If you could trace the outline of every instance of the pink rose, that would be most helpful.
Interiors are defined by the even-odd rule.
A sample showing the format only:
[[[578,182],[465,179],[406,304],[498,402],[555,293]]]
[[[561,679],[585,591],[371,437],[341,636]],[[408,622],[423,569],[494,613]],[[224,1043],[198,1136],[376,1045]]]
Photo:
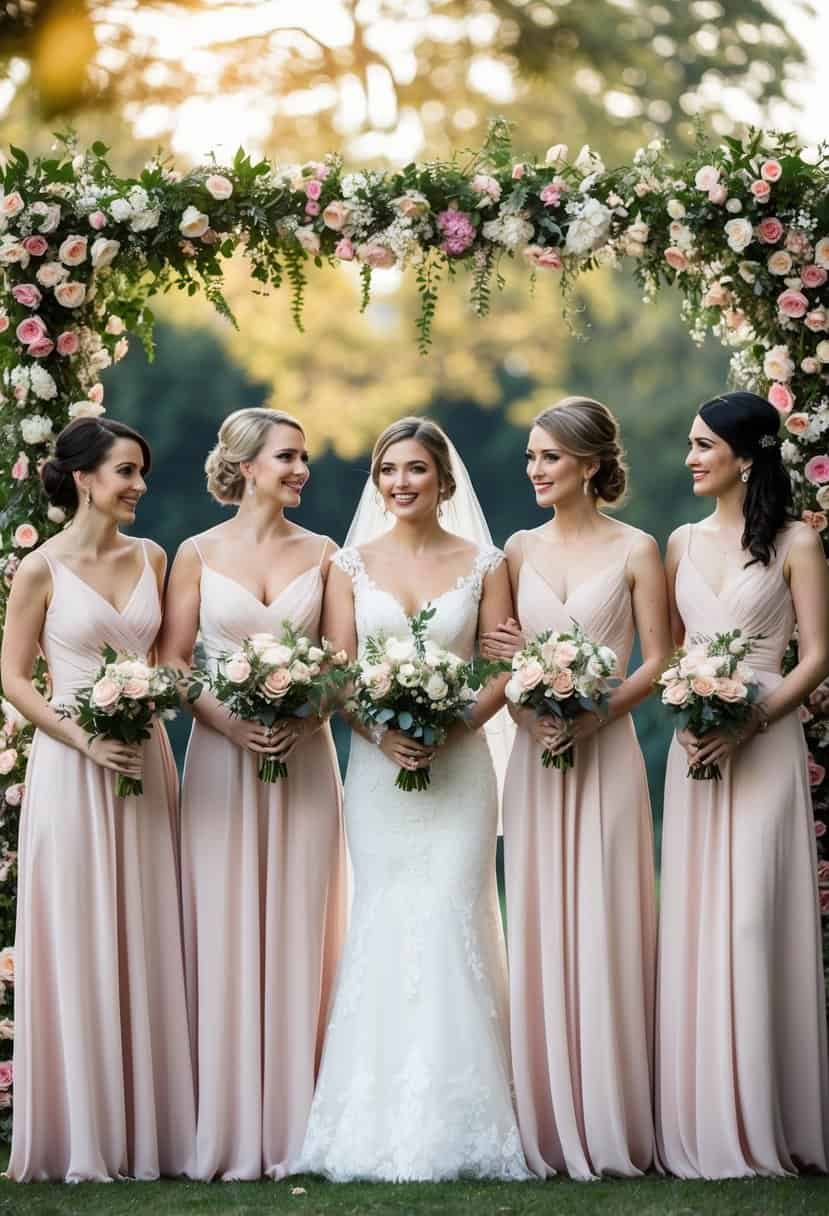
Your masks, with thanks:
[[[732,704],[741,701],[745,698],[747,690],[745,685],[741,681],[732,679],[725,677],[721,677],[717,682],[716,693],[722,700]]]
[[[88,242],[85,236],[73,234],[69,236],[61,243],[58,256],[63,265],[74,266],[81,264],[86,259]]]
[[[565,699],[572,694],[574,687],[574,682],[572,672],[568,670],[556,672],[551,685],[554,697],[557,699]]]
[[[561,270],[563,265],[560,249],[556,248],[547,248],[536,245],[527,245],[523,251],[524,258],[535,267]]]
[[[784,427],[791,433],[798,435],[803,433],[809,425],[809,417],[806,413],[800,412],[790,414],[785,420]]]
[[[338,242],[334,250],[335,256],[344,261],[350,261],[354,259],[355,255],[355,250],[351,241],[347,238],[341,238]]]
[[[213,174],[208,176],[205,182],[205,187],[210,194],[214,199],[222,201],[230,198],[233,193],[233,184],[225,175]]]
[[[708,191],[708,198],[710,202],[716,205],[722,205],[728,199],[728,192],[726,187],[722,183],[718,183]]]
[[[42,286],[48,288],[52,288],[63,281],[68,277],[69,273],[68,269],[59,262],[54,261],[44,263],[37,269],[35,277]]]
[[[777,297],[777,306],[780,313],[784,316],[791,318],[799,318],[805,315],[808,308],[808,300],[803,293],[793,289],[787,289]]]
[[[810,753],[808,759],[808,772],[810,785],[813,787],[819,786],[824,780],[826,773],[825,768],[816,762]]]
[[[817,265],[825,269],[829,269],[829,237],[821,237],[815,245],[814,254],[814,260]]]
[[[241,654],[237,654],[230,659],[225,666],[225,673],[226,677],[231,683],[238,684],[244,683],[249,677],[251,673],[251,666],[248,660]]]
[[[723,307],[731,301],[731,293],[727,287],[718,281],[710,285],[703,297],[702,302],[705,307]]]
[[[12,467],[11,474],[12,479],[18,481],[26,480],[29,475],[29,462],[28,457],[22,450],[18,455]]]
[[[779,180],[782,175],[782,167],[778,161],[774,159],[769,159],[762,164],[760,172],[762,179],[769,182],[775,182]]]
[[[541,202],[546,206],[556,206],[560,203],[561,195],[561,191],[554,181],[544,186],[539,195]]]
[[[377,241],[369,241],[357,246],[357,255],[359,260],[375,269],[383,269],[395,267],[396,257],[393,251],[387,246]]]
[[[756,228],[761,240],[765,243],[770,244],[776,243],[781,237],[784,231],[784,227],[781,221],[775,217],[765,217]]]
[[[808,525],[818,532],[821,532],[826,529],[828,521],[827,516],[824,512],[817,512],[809,510],[804,510],[802,514],[802,520]]]
[[[689,264],[686,255],[678,247],[670,246],[665,250],[664,257],[669,266],[679,273],[686,270]]]
[[[700,675],[691,678],[691,687],[694,693],[699,696],[705,698],[712,696],[716,691],[716,680],[710,676]]]
[[[578,654],[578,648],[571,642],[564,641],[555,644],[553,655],[553,660],[556,665],[561,666],[566,666],[571,664],[576,658]]]
[[[305,186],[305,192],[307,197],[313,201],[317,201],[321,197],[322,187],[321,182],[315,178],[313,178],[306,181]]]
[[[94,684],[92,689],[91,700],[94,706],[101,710],[106,711],[114,708],[121,694],[121,686],[117,681],[108,677],[103,677]]]
[[[58,337],[57,342],[57,349],[59,354],[63,356],[71,356],[76,354],[80,347],[80,340],[78,334],[72,330],[63,331]]]
[[[513,165],[511,174],[512,180],[520,180],[525,175],[525,165],[519,162]]]
[[[544,669],[540,663],[536,660],[531,660],[522,667],[517,670],[516,675],[523,691],[528,691],[535,687],[541,682],[544,677]]]
[[[10,327],[10,319],[5,311],[0,310],[0,334],[4,333]]]
[[[701,167],[697,172],[695,178],[695,185],[697,189],[708,192],[719,182],[720,172],[715,166],[709,164]]]
[[[25,307],[34,309],[40,305],[42,298],[42,294],[36,285],[29,283],[15,285],[12,289],[12,295],[16,302]]]
[[[63,307],[70,309],[76,308],[83,304],[86,296],[86,288],[83,283],[69,280],[56,286],[54,292],[57,302]]]
[[[674,707],[678,707],[686,704],[689,696],[689,688],[686,682],[682,681],[676,681],[666,686],[662,696],[663,703]]]
[[[13,1083],[13,1061],[9,1060],[0,1062],[0,1090],[6,1091],[10,1089]]]
[[[104,397],[104,387],[102,383],[98,382],[90,387],[87,394],[88,400],[98,405],[102,404]]]
[[[802,268],[800,273],[801,281],[806,288],[816,288],[825,284],[829,275],[826,269],[815,264],[811,264]]]
[[[749,186],[750,191],[758,203],[764,203],[768,201],[771,191],[770,185],[766,181],[760,180],[755,180]]]
[[[820,485],[824,484],[829,481],[829,456],[825,455],[818,455],[811,458],[804,467],[804,475],[811,484]]]
[[[775,382],[769,387],[768,398],[769,402],[781,413],[787,413],[791,411],[794,405],[795,399],[793,394],[786,384]]]
[[[48,247],[48,243],[44,237],[40,235],[32,235],[23,240],[23,248],[32,256],[39,257],[46,253]]]
[[[22,197],[19,192],[15,191],[4,196],[0,197],[0,214],[5,218],[12,218],[19,214],[24,208],[25,204]]]
[[[15,982],[15,960],[14,947],[4,947],[0,953],[0,983],[11,984]]]
[[[822,838],[826,832],[826,824],[820,820],[814,820],[814,827],[816,838]]]
[[[305,207],[305,214],[312,217],[315,217],[320,214],[320,205],[318,202],[311,200],[307,200]]]
[[[22,344],[28,346],[48,335],[45,323],[39,315],[33,315],[18,324],[15,332],[18,339]]]
[[[8,748],[0,751],[0,774],[6,775],[13,771],[18,761],[18,753],[16,749],[12,748]]]
[[[143,679],[139,677],[131,677],[124,682],[123,687],[123,695],[132,700],[141,700],[145,698],[149,695],[149,683],[147,679]]]
[[[289,671],[284,668],[276,668],[268,674],[262,686],[261,691],[266,698],[274,700],[281,699],[291,686],[292,680]]]
[[[44,358],[49,356],[54,349],[54,343],[49,337],[43,337],[29,345],[27,353],[34,358]]]
[[[334,231],[340,231],[344,226],[347,221],[349,215],[350,209],[344,201],[336,199],[330,202],[325,208],[322,213],[323,223],[329,228]]]
[[[96,231],[100,231],[106,226],[108,219],[106,213],[100,210],[95,210],[88,217],[88,224]]]
[[[819,307],[808,312],[804,319],[804,325],[812,332],[822,332],[829,327],[829,315],[824,307]]]
[[[17,807],[21,805],[26,786],[22,783],[19,783],[8,786],[4,795],[6,803],[10,806]]]

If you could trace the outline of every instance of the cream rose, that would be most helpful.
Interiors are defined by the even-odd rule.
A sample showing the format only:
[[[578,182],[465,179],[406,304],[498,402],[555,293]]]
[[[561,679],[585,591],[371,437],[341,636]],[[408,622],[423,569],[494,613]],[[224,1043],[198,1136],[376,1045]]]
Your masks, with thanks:
[[[73,309],[81,306],[86,298],[86,288],[83,283],[71,280],[57,285],[54,290],[55,298],[60,305],[68,309]]]
[[[728,241],[729,247],[736,252],[742,252],[751,242],[754,236],[752,223],[747,218],[736,218],[726,222],[724,228]]]
[[[88,240],[85,236],[75,235],[70,235],[61,243],[58,253],[59,260],[66,266],[75,266],[81,264],[87,257]]]
[[[231,197],[234,189],[233,184],[226,176],[218,174],[212,174],[205,180],[205,187],[210,195],[216,200],[223,201]]]
[[[0,953],[0,983],[9,984],[13,984],[15,980],[15,960],[14,947],[9,946],[3,949]]]
[[[778,345],[767,351],[763,362],[764,373],[768,379],[785,382],[790,379],[794,371],[794,364],[789,354],[787,346]]]
[[[123,683],[123,694],[128,698],[132,700],[139,700],[149,696],[149,681],[136,676],[132,676]]]
[[[191,238],[201,237],[210,225],[209,217],[204,213],[200,212],[197,207],[190,204],[183,213],[179,225],[179,230],[184,237]]]
[[[662,700],[665,704],[676,707],[684,705],[687,701],[689,697],[689,686],[683,681],[678,681],[668,685],[665,689],[662,695]]]
[[[347,222],[351,210],[347,203],[341,200],[335,199],[330,202],[325,208],[322,213],[322,219],[326,227],[334,231],[341,231]]]
[[[70,273],[68,269],[59,262],[46,262],[38,268],[35,277],[42,287],[53,288],[67,279]]]
[[[448,692],[448,685],[443,677],[440,673],[435,672],[430,677],[425,687],[425,690],[430,700],[435,701],[442,700]]]
[[[265,696],[270,699],[282,699],[292,684],[291,676],[288,670],[284,668],[277,668],[269,673],[262,686],[262,691]]]
[[[91,699],[93,705],[102,710],[106,711],[114,707],[121,694],[121,685],[115,680],[104,676],[93,685]]]
[[[242,654],[235,654],[225,665],[224,671],[227,679],[232,683],[237,684],[241,684],[247,681],[251,674],[251,665],[247,658]]]
[[[16,547],[28,549],[33,547],[37,544],[39,537],[37,529],[32,525],[28,523],[23,523],[18,526],[14,533],[14,543]]]
[[[770,255],[767,261],[767,266],[770,273],[777,276],[785,276],[791,271],[793,263],[791,255],[786,250],[777,250]]]
[[[557,699],[565,699],[572,694],[574,687],[574,681],[572,673],[568,670],[557,672],[554,677],[551,685],[554,697]]]
[[[706,698],[712,696],[715,692],[717,687],[716,678],[705,675],[697,675],[691,679],[691,687],[694,693],[701,697]]]

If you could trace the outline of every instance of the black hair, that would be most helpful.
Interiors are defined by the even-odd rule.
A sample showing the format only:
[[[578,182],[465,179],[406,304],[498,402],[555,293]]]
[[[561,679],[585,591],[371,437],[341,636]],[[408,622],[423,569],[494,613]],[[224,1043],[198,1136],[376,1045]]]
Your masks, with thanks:
[[[752,460],[743,507],[745,523],[742,539],[742,548],[751,554],[750,565],[757,561],[768,566],[775,547],[776,534],[793,518],[791,481],[783,463],[778,435],[780,423],[779,413],[767,400],[751,392],[739,391],[716,396],[699,407],[699,415],[708,427],[728,443],[736,456]]]
[[[46,460],[42,466],[40,476],[46,494],[52,504],[74,513],[78,505],[78,493],[72,473],[76,471],[91,472],[100,466],[118,438],[132,439],[140,446],[143,458],[141,471],[144,476],[151,468],[151,452],[147,440],[135,430],[123,423],[107,418],[80,417],[71,422],[61,430],[56,439],[54,455]]]

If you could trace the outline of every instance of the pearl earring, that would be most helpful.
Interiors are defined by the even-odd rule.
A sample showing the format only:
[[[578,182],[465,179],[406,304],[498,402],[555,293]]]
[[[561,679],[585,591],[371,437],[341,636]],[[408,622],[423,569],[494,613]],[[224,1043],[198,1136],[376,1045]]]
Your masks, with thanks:
[[[740,475],[740,478],[743,484],[747,484],[749,480],[750,474],[750,469],[746,468],[747,469],[743,469]]]
[[[88,508],[92,506],[92,499],[91,490],[87,487],[86,496],[86,505]]]

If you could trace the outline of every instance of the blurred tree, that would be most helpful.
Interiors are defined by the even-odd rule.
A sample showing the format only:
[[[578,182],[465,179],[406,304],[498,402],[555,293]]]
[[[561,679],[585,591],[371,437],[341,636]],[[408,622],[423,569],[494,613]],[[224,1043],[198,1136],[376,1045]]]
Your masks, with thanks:
[[[295,159],[306,159],[312,139],[316,150],[347,144],[352,155],[396,155],[402,130],[423,140],[431,152],[445,152],[463,140],[479,141],[494,103],[510,116],[520,114],[526,147],[544,150],[551,131],[577,141],[589,137],[626,152],[632,142],[659,133],[689,139],[689,115],[719,111],[721,89],[736,85],[762,105],[779,96],[804,55],[770,0],[690,0],[686,4],[636,0],[337,0],[304,5],[277,0],[18,0],[0,4],[0,53],[10,65],[28,60],[42,115],[69,114],[90,105],[128,114],[152,105],[159,130],[174,128],[177,108],[187,99],[233,95],[248,100],[271,129],[265,145]],[[810,0],[789,0],[809,12]],[[21,83],[19,66],[9,77]]]

